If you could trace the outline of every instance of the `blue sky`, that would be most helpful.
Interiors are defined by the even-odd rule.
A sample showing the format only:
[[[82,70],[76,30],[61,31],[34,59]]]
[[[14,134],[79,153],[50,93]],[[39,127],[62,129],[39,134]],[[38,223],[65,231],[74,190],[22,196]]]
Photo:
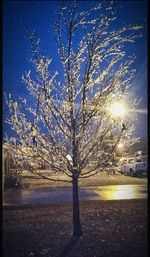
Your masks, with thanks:
[[[56,17],[59,1],[5,1],[3,5],[3,91],[10,93],[16,98],[20,96],[25,96],[27,92],[24,85],[21,81],[22,74],[23,74],[31,68],[31,64],[27,61],[31,54],[30,43],[26,37],[24,27],[24,25],[35,31],[35,33],[40,39],[40,44],[42,52],[52,58],[52,68],[59,71],[58,62],[59,64],[59,58],[57,54],[57,49],[54,37],[53,28]],[[135,79],[133,80],[133,84],[130,93],[131,97],[142,97],[142,102],[138,108],[147,109],[147,2],[142,0],[140,1],[118,1],[117,6],[118,14],[118,18],[116,22],[116,26],[123,24],[136,23],[138,22],[144,24],[143,37],[138,40],[136,44],[130,46],[128,50],[129,54],[135,53],[136,57],[135,66],[137,70]],[[136,135],[146,137],[147,133],[147,114],[138,114],[136,124]],[[10,135],[11,133],[9,126],[4,123],[3,127],[3,131]],[[8,111],[3,100],[3,115],[4,119],[8,115]],[[91,4],[87,1],[81,1],[80,5],[86,8]]]

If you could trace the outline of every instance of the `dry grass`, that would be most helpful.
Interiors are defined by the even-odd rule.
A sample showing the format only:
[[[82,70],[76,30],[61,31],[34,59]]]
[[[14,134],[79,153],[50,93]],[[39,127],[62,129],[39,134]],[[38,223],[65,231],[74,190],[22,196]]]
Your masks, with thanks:
[[[121,200],[119,201],[98,201],[82,202],[80,207],[81,211],[81,218],[83,233],[83,237],[76,239],[71,238],[72,226],[72,208],[71,204],[63,204],[59,205],[55,204],[32,207],[34,206],[5,207],[3,211],[3,257],[25,257],[32,256],[39,257],[43,256],[48,257],[125,257],[147,257],[147,204],[146,200]]]

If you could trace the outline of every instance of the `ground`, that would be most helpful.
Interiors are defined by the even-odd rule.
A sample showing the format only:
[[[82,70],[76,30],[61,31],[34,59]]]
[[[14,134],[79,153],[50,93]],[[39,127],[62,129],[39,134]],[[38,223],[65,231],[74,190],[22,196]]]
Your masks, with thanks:
[[[147,178],[145,177],[140,177],[142,178],[135,177],[125,176],[118,173],[114,175],[111,174],[109,175],[104,172],[103,173],[99,173],[96,175],[88,178],[80,179],[79,182],[79,186],[97,186],[114,185],[118,185],[137,184],[147,184]],[[22,183],[23,181],[23,187],[33,188],[36,187],[61,187],[72,186],[72,184],[71,183],[59,182],[47,181],[49,180],[42,179],[39,177],[38,177],[35,179],[34,180],[35,176],[34,176],[29,173],[24,173]],[[66,176],[62,174],[59,175],[53,174],[52,173],[51,178],[66,179]],[[48,172],[47,170],[47,174],[49,174]]]
[[[43,256],[48,257],[130,257],[147,257],[147,199],[130,200],[98,201],[88,201],[80,203],[81,216],[81,220],[83,235],[80,239],[75,239],[71,237],[72,231],[72,206],[70,203],[64,204],[49,204],[33,206],[31,205],[3,207],[3,257],[25,257],[32,256],[39,257]],[[122,176],[119,174],[109,176],[104,173],[88,179],[81,180],[79,183],[80,186],[94,186],[130,184],[147,184],[147,178],[134,178],[127,176]],[[37,179],[31,179],[25,175],[23,179],[23,187],[46,187],[71,186],[71,184],[50,182],[45,180]]]
[[[117,257],[147,257],[147,201],[143,199],[140,200],[101,201],[82,202],[80,206],[81,212],[81,219],[83,235],[80,239],[74,239],[71,237],[72,229],[72,208],[71,204],[53,204],[33,207],[33,206],[4,207],[3,214],[3,257],[25,257],[32,256],[39,257],[43,256],[48,257]]]

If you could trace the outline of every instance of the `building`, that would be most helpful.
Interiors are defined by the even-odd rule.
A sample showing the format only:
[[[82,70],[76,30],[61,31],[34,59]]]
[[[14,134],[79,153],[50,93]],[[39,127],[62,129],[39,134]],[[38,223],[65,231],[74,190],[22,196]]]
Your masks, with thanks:
[[[10,155],[9,148],[7,144],[3,144],[2,151],[2,186],[3,190],[4,188],[5,177],[11,175],[10,164]]]

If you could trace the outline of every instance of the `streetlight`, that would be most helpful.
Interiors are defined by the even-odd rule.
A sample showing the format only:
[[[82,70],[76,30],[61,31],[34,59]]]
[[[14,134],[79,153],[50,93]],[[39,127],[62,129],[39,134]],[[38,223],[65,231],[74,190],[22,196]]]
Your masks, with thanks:
[[[122,131],[126,130],[126,127],[124,123],[123,122],[123,118],[126,114],[127,113],[127,109],[123,102],[113,102],[109,107],[109,111],[112,117],[116,118],[118,121],[122,121]]]
[[[109,109],[109,113],[110,111],[111,116],[115,118],[119,121],[120,120],[121,122],[123,118],[125,115],[127,110],[123,102],[114,102],[110,105]],[[123,150],[123,144],[118,142],[119,143],[117,147],[118,148],[121,150]],[[122,121],[122,127],[121,134],[125,129],[126,131],[126,127],[124,123]],[[115,156],[116,154],[114,150],[113,157],[113,163],[115,163]],[[115,172],[114,173],[115,175]]]
[[[112,115],[112,116],[117,117],[121,117],[125,116],[126,112],[126,108],[124,104],[120,102],[113,102],[115,103],[111,103],[113,104],[111,105],[109,110]]]
[[[117,147],[120,149],[123,149],[124,145],[123,143],[119,143]]]
[[[117,148],[118,149],[116,149],[118,154],[122,157],[123,157],[125,148],[125,144],[123,143],[118,143]]]

